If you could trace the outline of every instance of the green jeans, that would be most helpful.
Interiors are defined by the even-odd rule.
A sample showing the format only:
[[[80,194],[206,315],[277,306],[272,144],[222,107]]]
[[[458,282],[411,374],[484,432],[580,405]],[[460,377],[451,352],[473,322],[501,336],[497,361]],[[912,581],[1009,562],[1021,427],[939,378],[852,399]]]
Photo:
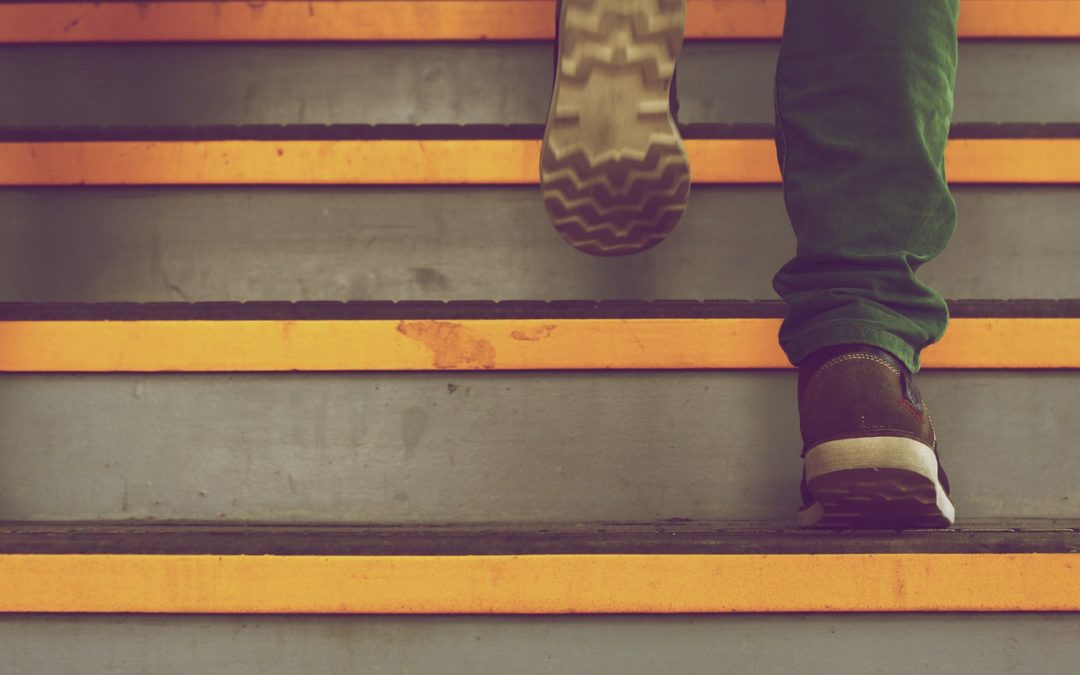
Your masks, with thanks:
[[[942,338],[948,321],[948,308],[940,295],[915,277],[917,268],[943,251],[955,228],[955,206],[946,181],[943,157],[951,120],[957,55],[957,20],[959,0],[788,0],[783,42],[776,75],[777,150],[783,176],[785,201],[797,242],[796,255],[775,276],[773,286],[790,308],[780,331],[780,343],[793,365],[821,347],[860,342],[888,350],[917,372],[920,350]]]

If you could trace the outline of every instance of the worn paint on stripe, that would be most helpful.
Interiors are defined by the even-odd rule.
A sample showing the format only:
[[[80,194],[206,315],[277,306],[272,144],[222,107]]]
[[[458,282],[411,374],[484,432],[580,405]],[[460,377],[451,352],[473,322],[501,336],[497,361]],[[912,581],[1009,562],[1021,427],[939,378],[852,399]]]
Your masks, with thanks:
[[[0,43],[97,42],[233,41],[544,40],[553,39],[554,0],[329,0],[246,2],[221,0],[176,2],[20,2],[0,4]],[[958,33],[964,38],[1080,38],[1080,3],[1076,0],[963,0]],[[688,0],[686,35],[688,39],[774,39],[781,35],[785,10],[784,0]]]
[[[390,556],[367,557],[126,555],[0,555],[0,612],[219,613],[559,614],[602,613],[1009,611],[1080,611],[1080,556],[1072,554],[662,555]]]
[[[281,185],[535,184],[538,179],[540,140],[307,140],[303,141],[150,141],[20,142],[0,143],[0,185]],[[956,139],[949,142],[946,157],[948,175],[952,183],[1047,184],[1080,184],[1080,138]],[[775,184],[780,180],[773,141],[760,139],[686,140],[694,182],[701,184]]]
[[[425,371],[665,369],[773,369],[790,367],[777,343],[778,319],[541,319],[537,320],[275,321],[35,321],[0,322],[0,372],[146,372]],[[943,341],[923,352],[925,368],[1080,368],[1080,319],[970,319],[954,319]]]

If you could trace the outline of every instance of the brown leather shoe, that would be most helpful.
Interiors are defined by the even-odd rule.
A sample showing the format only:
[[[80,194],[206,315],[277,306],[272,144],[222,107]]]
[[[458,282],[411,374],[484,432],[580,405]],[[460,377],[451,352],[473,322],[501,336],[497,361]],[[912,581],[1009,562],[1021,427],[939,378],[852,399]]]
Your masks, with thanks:
[[[889,352],[871,346],[850,344],[818,350],[799,365],[798,401],[803,442],[804,470],[802,488],[804,504],[797,515],[800,527],[893,529],[906,528],[945,528],[954,522],[954,508],[950,500],[948,480],[938,460],[937,441],[931,416],[906,367]]]

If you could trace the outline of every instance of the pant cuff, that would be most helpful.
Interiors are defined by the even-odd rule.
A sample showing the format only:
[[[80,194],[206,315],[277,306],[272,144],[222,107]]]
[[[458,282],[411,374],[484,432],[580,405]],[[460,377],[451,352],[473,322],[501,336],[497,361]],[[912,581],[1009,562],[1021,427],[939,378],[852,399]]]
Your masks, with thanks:
[[[782,341],[780,345],[793,365],[797,365],[815,351],[826,347],[854,343],[870,345],[888,351],[905,364],[912,373],[919,372],[919,352],[905,341],[897,336],[873,325],[847,322],[826,325]]]

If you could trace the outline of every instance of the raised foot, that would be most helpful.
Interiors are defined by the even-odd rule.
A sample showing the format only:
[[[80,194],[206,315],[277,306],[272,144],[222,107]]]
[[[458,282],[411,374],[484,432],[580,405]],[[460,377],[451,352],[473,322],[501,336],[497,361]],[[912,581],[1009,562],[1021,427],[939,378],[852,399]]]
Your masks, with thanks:
[[[686,208],[690,185],[689,163],[668,104],[671,81],[682,40],[685,11],[685,0],[565,0],[561,17],[559,55],[556,82],[541,158],[540,177],[544,204],[558,233],[578,250],[595,255],[612,256],[638,253],[658,244],[670,233]]]

